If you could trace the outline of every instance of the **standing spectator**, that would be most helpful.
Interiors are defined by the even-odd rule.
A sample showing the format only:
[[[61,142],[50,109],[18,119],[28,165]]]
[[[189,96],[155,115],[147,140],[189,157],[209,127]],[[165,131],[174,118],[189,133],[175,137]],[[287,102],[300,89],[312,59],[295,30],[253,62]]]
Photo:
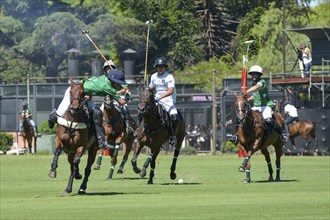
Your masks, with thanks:
[[[306,75],[306,77],[310,77],[310,72],[312,64],[312,58],[311,53],[309,48],[307,48],[305,44],[301,44],[300,46],[300,50],[301,50],[303,54],[302,55],[304,67]],[[303,78],[303,75],[302,76]]]

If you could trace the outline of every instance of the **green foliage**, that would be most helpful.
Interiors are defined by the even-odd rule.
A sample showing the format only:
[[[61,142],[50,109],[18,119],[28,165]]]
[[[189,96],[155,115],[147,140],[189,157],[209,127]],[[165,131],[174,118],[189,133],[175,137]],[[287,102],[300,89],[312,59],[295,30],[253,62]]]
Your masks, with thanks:
[[[12,135],[5,132],[0,132],[0,150],[5,152],[9,150],[10,150],[11,146],[13,145],[13,141],[14,137]]]
[[[221,149],[225,152],[236,152],[238,150],[238,146],[231,142],[231,141],[227,141],[225,142],[221,145]]]
[[[239,73],[239,71],[235,71],[232,66],[218,60],[212,59],[209,62],[205,61],[200,62],[195,65],[187,67],[181,71],[175,72],[175,77],[179,83],[183,83],[191,84],[189,83],[197,84],[196,89],[203,90],[201,91],[211,92],[212,90],[213,75],[213,71],[215,71],[216,79],[216,88],[220,88],[222,84],[222,79],[228,77],[234,77],[235,72]]]
[[[61,76],[66,74],[67,65],[67,56],[66,51],[72,48],[81,49],[80,59],[85,61],[94,56],[86,52],[95,50],[92,44],[81,34],[82,30],[88,29],[93,39],[105,55],[119,63],[119,68],[123,66],[121,62],[126,58],[123,51],[129,48],[136,50],[137,72],[144,70],[146,38],[147,29],[145,21],[152,19],[149,41],[148,69],[152,69],[152,65],[157,57],[163,56],[168,59],[170,68],[175,71],[182,71],[186,68],[214,58],[219,59],[224,66],[225,74],[221,68],[215,68],[221,75],[238,76],[242,65],[241,60],[246,51],[245,41],[255,39],[254,43],[250,45],[249,55],[250,59],[249,64],[259,63],[267,71],[277,72],[281,70],[282,59],[281,30],[281,13],[282,1],[228,0],[223,1],[215,0],[204,1],[198,0],[103,0],[61,0],[57,1],[33,0],[1,0],[0,40],[2,44],[0,50],[0,83],[8,83],[25,82],[27,72],[37,82],[45,82],[44,76]],[[287,27],[329,26],[328,10],[329,2],[324,1],[311,12],[309,6],[311,0],[287,1]],[[203,74],[211,72],[214,67],[212,60],[205,68],[193,77],[198,78],[203,78]],[[296,55],[294,50],[287,45],[289,61],[295,61]],[[90,72],[90,65],[85,63],[79,68],[82,73]],[[210,88],[209,83],[203,82],[200,88]],[[304,37],[293,37],[300,42],[306,42]]]
[[[38,132],[42,134],[56,134],[56,130],[57,126],[55,125],[51,130],[48,125],[48,120],[44,121],[38,128]]]
[[[189,146],[185,146],[187,147],[182,148],[180,152],[181,155],[197,155],[197,151],[196,148]]]

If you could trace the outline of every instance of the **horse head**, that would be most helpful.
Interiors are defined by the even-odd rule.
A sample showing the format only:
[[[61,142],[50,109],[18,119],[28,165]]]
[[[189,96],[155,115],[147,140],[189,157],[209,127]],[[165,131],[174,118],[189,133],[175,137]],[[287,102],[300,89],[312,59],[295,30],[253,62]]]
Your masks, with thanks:
[[[70,100],[70,111],[73,115],[78,113],[82,106],[82,103],[84,99],[84,87],[83,89],[84,79],[83,81],[78,83],[71,80]]]
[[[139,98],[138,111],[140,115],[146,114],[148,112],[154,107],[156,102],[155,101],[153,92],[149,88],[145,88],[144,90],[140,92]]]
[[[244,123],[245,120],[249,111],[250,111],[250,105],[245,95],[239,95],[236,93],[234,93],[234,94],[236,98],[235,106],[236,112],[236,116],[238,120],[241,124]]]

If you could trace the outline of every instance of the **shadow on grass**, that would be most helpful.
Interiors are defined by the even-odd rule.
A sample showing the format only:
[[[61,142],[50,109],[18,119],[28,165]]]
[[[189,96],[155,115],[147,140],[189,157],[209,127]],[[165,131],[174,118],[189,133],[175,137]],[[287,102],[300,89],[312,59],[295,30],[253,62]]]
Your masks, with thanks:
[[[69,196],[108,196],[125,195],[131,195],[136,194],[134,195],[141,194],[156,194],[154,193],[148,193],[134,192],[130,193],[118,192],[87,192],[86,194],[82,194],[74,193]]]
[[[202,183],[160,183],[162,184],[158,184],[161,185],[199,185]]]
[[[287,180],[273,181],[263,180],[259,180],[257,181],[253,181],[251,182],[260,183],[279,183],[284,182],[282,183],[293,182],[301,182],[298,180]]]

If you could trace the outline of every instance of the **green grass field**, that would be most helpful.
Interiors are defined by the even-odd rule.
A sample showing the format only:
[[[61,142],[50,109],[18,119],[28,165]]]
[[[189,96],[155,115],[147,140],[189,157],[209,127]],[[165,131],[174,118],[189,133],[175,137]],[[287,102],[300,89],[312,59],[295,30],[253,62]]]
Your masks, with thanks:
[[[153,185],[147,185],[147,178],[143,179],[133,172],[130,163],[126,164],[124,175],[115,174],[113,180],[106,180],[110,163],[108,157],[103,159],[101,170],[97,171],[92,171],[86,195],[76,194],[82,180],[75,180],[72,194],[68,196],[63,196],[69,174],[69,168],[65,155],[61,155],[56,180],[48,177],[52,155],[32,155],[8,156],[2,155],[0,163],[1,168],[0,177],[1,190],[0,219],[97,219],[242,219],[330,219],[330,162],[329,157],[296,157],[282,156],[281,182],[266,182],[268,175],[267,167],[262,155],[256,155],[252,157],[251,184],[245,184],[241,182],[246,175],[237,170],[243,160],[235,155],[223,155],[180,156],[177,165],[177,180],[173,181],[169,179],[169,171],[172,155],[160,155],[157,160],[155,176]],[[141,167],[147,155],[141,155],[138,161]],[[85,154],[80,165],[82,172],[86,162]],[[179,178],[185,179],[183,184],[176,183]],[[272,155],[273,168],[275,168],[275,159]]]

